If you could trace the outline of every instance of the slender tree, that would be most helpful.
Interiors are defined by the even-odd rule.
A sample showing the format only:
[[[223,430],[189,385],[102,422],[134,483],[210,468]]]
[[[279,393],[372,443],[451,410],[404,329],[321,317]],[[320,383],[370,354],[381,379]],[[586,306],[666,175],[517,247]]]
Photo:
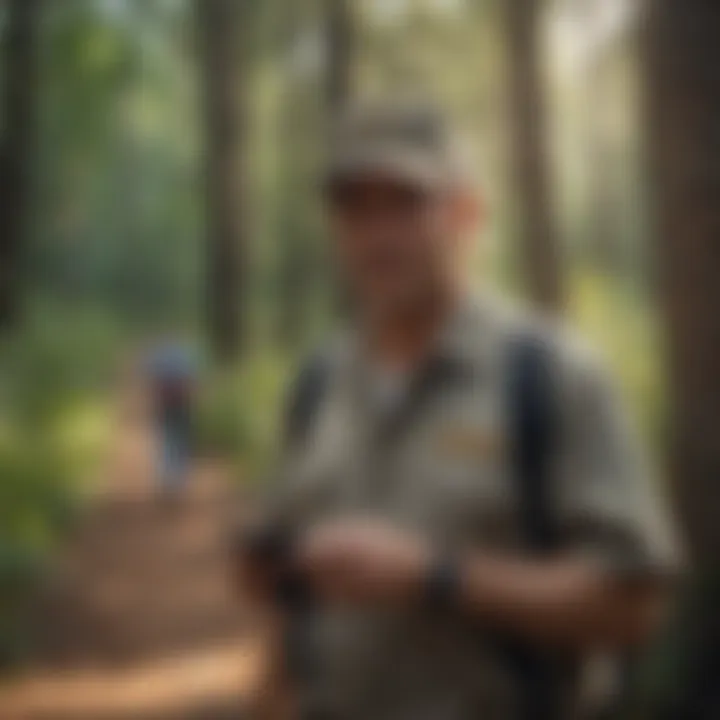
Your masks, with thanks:
[[[539,305],[549,310],[558,310],[562,303],[563,293],[559,246],[551,202],[550,179],[546,146],[546,131],[542,76],[540,58],[539,20],[543,4],[537,0],[504,0],[508,60],[511,136],[514,190],[517,197],[520,248],[523,258],[525,279],[532,299]]]
[[[608,140],[606,108],[613,103],[607,68],[607,59],[600,52],[591,59],[586,75],[586,85],[584,91],[586,102],[585,108],[586,158],[588,177],[588,250],[598,268],[602,271],[612,273],[619,269],[620,254],[617,245],[619,235],[617,224],[616,186],[613,180],[613,166],[612,145]]]
[[[326,98],[328,106],[331,112],[343,106],[348,100],[352,91],[353,60],[355,48],[355,23],[351,5],[349,0],[325,0],[326,48]]]
[[[208,235],[207,242],[207,299],[211,346],[218,361],[226,363],[236,359],[241,351],[243,307],[242,297],[245,250],[243,152],[244,123],[242,98],[243,84],[240,31],[244,0],[196,0],[196,8],[201,59],[205,129],[205,179]]]
[[[326,55],[325,60],[325,99],[328,119],[330,123],[337,114],[351,99],[354,89],[353,75],[356,50],[356,21],[351,0],[324,0],[324,6]],[[331,295],[333,308],[337,315],[342,316],[347,314],[350,304],[348,294],[337,274],[332,277]]]
[[[0,326],[10,326],[18,315],[20,299],[21,253],[26,244],[29,228],[29,206],[32,192],[31,175],[33,160],[37,79],[37,42],[40,0],[4,0],[5,16],[4,57],[3,59],[4,133],[0,150],[0,216],[3,220],[0,235]]]
[[[294,3],[289,6],[280,8],[278,22],[283,43],[279,55],[287,55],[288,61],[284,68],[278,125],[278,162],[277,207],[274,213],[279,250],[277,271],[278,285],[277,297],[278,301],[277,338],[284,349],[293,352],[301,345],[307,322],[308,297],[307,248],[306,240],[307,176],[306,170],[308,154],[316,152],[307,129],[316,121],[311,96],[316,103],[315,87],[308,83],[308,76],[296,71],[296,60],[300,53],[309,24],[309,7],[302,3]]]
[[[651,0],[645,21],[644,64],[646,73],[649,155],[657,252],[667,327],[675,487],[691,543],[700,559],[715,564],[720,552],[720,527],[716,515],[720,494],[720,294],[720,73],[720,6],[707,0]]]

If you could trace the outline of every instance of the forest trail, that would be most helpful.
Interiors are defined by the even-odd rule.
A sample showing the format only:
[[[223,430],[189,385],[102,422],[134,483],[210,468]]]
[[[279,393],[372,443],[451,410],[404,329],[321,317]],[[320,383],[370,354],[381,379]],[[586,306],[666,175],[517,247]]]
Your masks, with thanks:
[[[121,423],[100,497],[66,547],[37,614],[38,649],[29,667],[0,687],[0,720],[216,720],[238,717],[241,695],[251,682],[256,655],[232,592],[228,569],[226,530],[235,504],[225,471],[209,462],[198,463],[187,496],[175,503],[162,502],[155,493],[152,481],[153,446],[146,412]]]

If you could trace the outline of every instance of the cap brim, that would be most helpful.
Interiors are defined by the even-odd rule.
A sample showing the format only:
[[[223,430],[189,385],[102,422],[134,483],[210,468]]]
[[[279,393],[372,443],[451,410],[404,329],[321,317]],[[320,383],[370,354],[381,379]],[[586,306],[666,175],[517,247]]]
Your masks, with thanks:
[[[435,158],[431,158],[417,152],[383,148],[366,148],[366,149],[337,153],[326,166],[323,179],[326,185],[377,176],[422,189],[434,189],[444,182],[445,174]]]

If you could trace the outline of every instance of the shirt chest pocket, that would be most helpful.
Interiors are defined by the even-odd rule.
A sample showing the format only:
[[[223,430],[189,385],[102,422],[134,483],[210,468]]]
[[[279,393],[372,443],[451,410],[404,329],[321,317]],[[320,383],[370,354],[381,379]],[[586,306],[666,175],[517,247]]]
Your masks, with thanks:
[[[438,429],[432,432],[407,460],[407,467],[404,473],[403,494],[412,521],[442,540],[455,543],[476,543],[505,545],[513,530],[515,501],[512,480],[508,472],[504,434],[494,425],[470,425]]]

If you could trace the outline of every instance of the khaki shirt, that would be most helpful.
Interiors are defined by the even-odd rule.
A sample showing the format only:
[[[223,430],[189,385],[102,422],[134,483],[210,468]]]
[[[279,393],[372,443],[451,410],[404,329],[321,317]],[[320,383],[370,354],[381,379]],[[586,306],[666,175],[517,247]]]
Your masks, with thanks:
[[[677,565],[676,547],[669,521],[655,486],[651,483],[616,397],[591,354],[548,324],[522,316],[487,298],[472,298],[455,313],[440,336],[426,378],[420,370],[397,408],[392,413],[379,413],[371,398],[372,371],[357,340],[346,339],[333,349],[328,384],[308,437],[298,446],[289,449],[277,495],[278,508],[301,526],[346,513],[377,516],[424,535],[443,547],[522,552],[517,493],[507,439],[506,378],[508,345],[517,332],[531,332],[547,344],[553,360],[560,417],[559,442],[552,481],[554,507],[566,551],[588,553],[618,572],[666,572]],[[310,705],[317,704],[344,720],[467,720],[512,718],[517,696],[514,676],[496,653],[483,630],[455,616],[436,617],[419,607],[417,612],[377,610],[318,610],[308,623],[314,661],[303,690]]]

